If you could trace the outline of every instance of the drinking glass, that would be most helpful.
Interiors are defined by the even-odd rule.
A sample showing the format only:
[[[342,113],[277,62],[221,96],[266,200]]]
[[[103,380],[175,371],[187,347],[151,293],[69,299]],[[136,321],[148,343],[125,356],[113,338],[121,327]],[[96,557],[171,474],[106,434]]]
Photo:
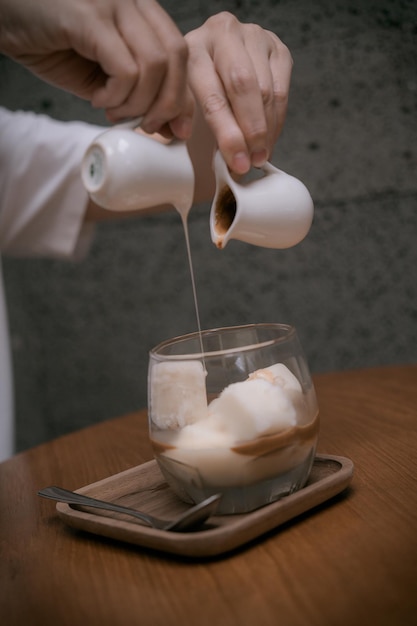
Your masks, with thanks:
[[[274,501],[303,487],[307,481],[315,455],[319,425],[317,400],[307,363],[295,328],[285,324],[263,323],[206,330],[174,338],[161,343],[150,351],[148,385],[149,432],[155,458],[167,482],[178,496],[185,501],[196,503],[215,493],[223,493],[217,513],[221,514],[246,513]]]

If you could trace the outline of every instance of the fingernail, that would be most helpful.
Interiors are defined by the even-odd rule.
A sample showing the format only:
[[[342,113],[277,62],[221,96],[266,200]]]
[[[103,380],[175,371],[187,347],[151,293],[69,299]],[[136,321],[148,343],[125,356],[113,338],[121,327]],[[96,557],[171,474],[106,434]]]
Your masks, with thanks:
[[[267,150],[262,150],[254,152],[253,152],[251,156],[251,159],[253,166],[257,167],[261,167],[266,163],[268,156]]]
[[[247,153],[243,152],[239,152],[232,156],[232,170],[239,174],[243,174],[247,172],[250,168],[251,164]]]

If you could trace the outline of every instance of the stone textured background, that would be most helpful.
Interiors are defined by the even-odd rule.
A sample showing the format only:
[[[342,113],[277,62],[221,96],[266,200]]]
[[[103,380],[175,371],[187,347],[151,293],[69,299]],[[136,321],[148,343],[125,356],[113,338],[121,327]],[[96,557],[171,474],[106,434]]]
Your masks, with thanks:
[[[417,361],[417,3],[413,0],[259,0],[221,1],[169,0],[162,2],[184,32],[201,24],[209,15],[228,8],[244,21],[253,21],[276,32],[291,49],[295,62],[289,111],[285,130],[277,145],[273,163],[307,183],[316,205],[314,225],[306,240],[291,250],[274,252],[231,241],[223,252],[215,249],[209,237],[208,206],[194,207],[189,220],[202,327],[261,321],[277,321],[296,324],[313,372]],[[18,447],[23,449],[63,433],[146,405],[147,352],[154,344],[173,335],[194,330],[196,325],[183,233],[179,217],[173,213],[150,218],[100,225],[89,257],[80,263],[45,260],[5,260],[5,276],[10,312],[15,367]],[[6,106],[45,112],[56,118],[104,122],[103,116],[75,98],[47,86],[7,59],[0,58],[0,103]]]

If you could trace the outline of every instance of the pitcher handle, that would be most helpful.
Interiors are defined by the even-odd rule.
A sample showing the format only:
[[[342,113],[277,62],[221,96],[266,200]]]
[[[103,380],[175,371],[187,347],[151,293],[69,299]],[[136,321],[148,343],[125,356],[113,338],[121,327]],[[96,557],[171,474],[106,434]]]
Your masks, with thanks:
[[[271,174],[278,173],[280,170],[271,163],[268,160],[260,169],[266,174]]]

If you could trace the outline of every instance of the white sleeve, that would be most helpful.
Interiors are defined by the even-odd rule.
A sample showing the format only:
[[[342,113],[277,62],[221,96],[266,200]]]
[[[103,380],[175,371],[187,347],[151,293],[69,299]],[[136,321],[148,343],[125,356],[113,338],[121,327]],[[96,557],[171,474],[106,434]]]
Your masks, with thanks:
[[[81,161],[87,147],[104,128],[79,122],[59,122],[45,116],[27,112],[11,112],[0,107],[0,253],[18,256],[42,256],[65,257],[74,255],[88,229],[82,226],[88,197],[81,180]]]

